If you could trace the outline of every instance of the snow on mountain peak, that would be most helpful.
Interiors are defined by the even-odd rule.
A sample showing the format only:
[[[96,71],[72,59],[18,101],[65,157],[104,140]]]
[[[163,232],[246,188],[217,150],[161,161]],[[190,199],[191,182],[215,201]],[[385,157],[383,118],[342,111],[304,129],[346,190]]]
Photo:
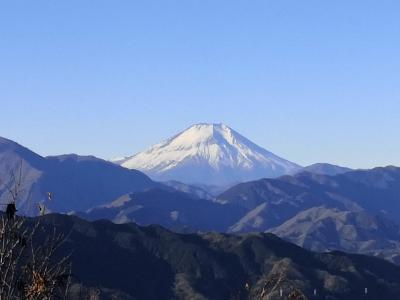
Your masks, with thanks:
[[[155,145],[144,151],[117,162],[127,168],[140,170],[157,180],[177,180],[190,183],[223,184],[266,177],[273,177],[293,172],[297,170],[299,166],[277,156],[258,146],[224,124],[216,124],[200,123],[192,126],[173,137]]]

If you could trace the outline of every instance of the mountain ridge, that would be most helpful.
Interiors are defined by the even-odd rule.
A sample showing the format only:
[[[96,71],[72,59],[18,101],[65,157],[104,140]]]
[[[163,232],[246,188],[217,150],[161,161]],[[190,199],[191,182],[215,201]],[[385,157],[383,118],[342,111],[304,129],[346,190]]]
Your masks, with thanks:
[[[305,167],[300,170],[299,172],[309,172],[324,175],[330,175],[332,176],[344,173],[351,171],[353,171],[353,169],[346,167],[344,167],[337,165],[326,163],[315,163],[313,164]]]

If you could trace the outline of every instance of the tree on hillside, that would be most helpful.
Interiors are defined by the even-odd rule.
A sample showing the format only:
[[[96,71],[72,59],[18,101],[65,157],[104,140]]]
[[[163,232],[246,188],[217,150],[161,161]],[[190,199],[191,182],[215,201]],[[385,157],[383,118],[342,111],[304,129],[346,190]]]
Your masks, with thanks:
[[[63,236],[56,233],[55,228],[50,229],[42,227],[40,218],[30,219],[23,216],[18,216],[17,211],[18,198],[22,188],[21,178],[22,170],[22,164],[17,177],[12,171],[11,176],[12,185],[6,187],[10,195],[10,199],[8,203],[3,204],[6,208],[5,212],[0,217],[0,300],[19,299],[33,300],[38,299],[44,300],[51,299],[66,299],[68,288],[70,281],[70,266],[68,262],[69,258],[68,256],[56,259],[55,255],[57,250],[64,240]]]

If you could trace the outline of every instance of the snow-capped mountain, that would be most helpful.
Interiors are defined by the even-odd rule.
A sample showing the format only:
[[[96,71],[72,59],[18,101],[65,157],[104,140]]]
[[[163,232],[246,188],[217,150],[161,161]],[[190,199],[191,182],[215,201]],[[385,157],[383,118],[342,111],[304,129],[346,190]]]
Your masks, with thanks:
[[[115,162],[127,168],[140,170],[156,180],[164,181],[169,180],[175,180],[187,183],[196,183],[218,185],[222,185],[268,177],[275,177],[296,172],[301,167],[296,164],[279,157],[255,144],[224,124],[203,124],[194,125],[173,137],[151,147],[147,150]]]

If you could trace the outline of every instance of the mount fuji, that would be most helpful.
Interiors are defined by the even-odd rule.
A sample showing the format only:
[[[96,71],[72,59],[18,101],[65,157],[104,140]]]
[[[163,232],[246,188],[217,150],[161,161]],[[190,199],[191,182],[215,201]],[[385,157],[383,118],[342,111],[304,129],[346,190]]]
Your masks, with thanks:
[[[155,145],[144,151],[114,162],[127,168],[140,170],[156,180],[162,181],[175,180],[186,183],[212,185],[226,185],[268,177],[276,177],[287,174],[292,174],[301,169],[301,167],[266,150],[252,142],[224,124],[212,124],[200,123],[192,126],[169,139]]]

